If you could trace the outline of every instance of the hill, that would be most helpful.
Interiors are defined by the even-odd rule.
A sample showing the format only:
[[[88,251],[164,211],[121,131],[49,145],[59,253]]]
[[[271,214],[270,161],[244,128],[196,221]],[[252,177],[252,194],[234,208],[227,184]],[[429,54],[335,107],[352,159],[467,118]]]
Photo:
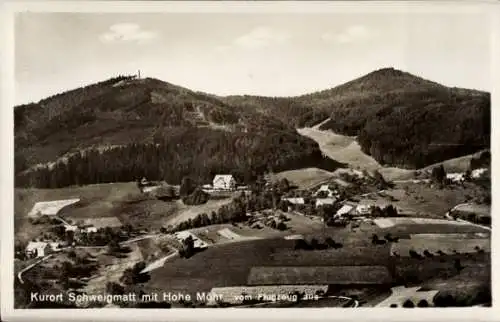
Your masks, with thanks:
[[[163,180],[173,183],[180,183],[182,177],[189,175],[199,181],[211,180],[215,173],[231,173],[242,181],[248,181],[267,170],[282,171],[310,165],[332,170],[338,167],[339,163],[323,157],[316,142],[297,134],[295,128],[275,118],[269,117],[256,111],[232,106],[213,96],[193,91],[151,78],[139,79],[129,76],[121,76],[106,81],[56,95],[32,104],[15,107],[15,158],[16,186],[33,186],[43,188],[52,188],[83,184],[132,181],[143,175],[153,180]]]
[[[447,87],[411,74],[391,68],[383,68],[331,89],[301,96],[286,98],[267,98],[251,96],[234,96],[226,98],[226,101],[238,106],[260,106],[265,112],[299,128],[311,127],[321,122],[320,130],[330,130],[338,134],[349,136],[355,136],[363,152],[369,155],[382,165],[406,168],[421,168],[444,160],[474,153],[490,146],[490,93],[473,90]]]

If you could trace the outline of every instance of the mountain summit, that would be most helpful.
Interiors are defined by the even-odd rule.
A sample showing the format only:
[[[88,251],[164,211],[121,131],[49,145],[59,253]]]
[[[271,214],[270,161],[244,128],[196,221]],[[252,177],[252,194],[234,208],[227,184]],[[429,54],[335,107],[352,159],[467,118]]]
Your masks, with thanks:
[[[490,140],[490,93],[466,89],[450,88],[394,68],[383,68],[331,89],[296,97],[218,96],[194,91],[156,79],[121,76],[49,97],[39,102],[15,107],[15,156],[16,184],[51,187],[75,184],[134,180],[138,177],[159,178],[173,183],[180,182],[183,176],[191,175],[202,180],[208,180],[216,173],[231,173],[244,182],[266,171],[278,171],[313,166],[333,170],[340,164],[323,157],[316,142],[299,134],[295,129],[322,123],[320,129],[356,137],[363,150],[382,164],[411,168],[417,168],[488,148]],[[81,173],[81,177],[75,177],[74,173]]]

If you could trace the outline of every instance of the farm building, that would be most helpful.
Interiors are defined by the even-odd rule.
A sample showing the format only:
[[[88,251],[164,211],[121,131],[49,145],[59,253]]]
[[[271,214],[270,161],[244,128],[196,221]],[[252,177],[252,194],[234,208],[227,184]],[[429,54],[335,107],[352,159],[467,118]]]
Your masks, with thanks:
[[[304,204],[305,202],[304,198],[298,197],[294,198],[284,198],[283,200],[288,202],[292,204]]]
[[[145,186],[142,188],[142,192],[146,193],[151,192],[153,192],[160,188],[160,186]]]
[[[336,198],[317,198],[316,201],[315,206],[317,207],[325,205],[332,205],[336,202]]]
[[[480,169],[476,169],[471,172],[471,177],[474,178],[479,178],[481,177],[488,172],[488,169],[486,168],[478,168]]]
[[[178,241],[182,242],[180,243],[184,242],[184,240],[190,236],[191,236],[194,241],[194,247],[197,248],[204,248],[208,247],[207,243],[206,243],[200,239],[195,235],[188,231],[181,231],[174,234],[174,235]]]
[[[315,196],[316,196],[322,192],[326,192],[327,193],[327,197],[330,198],[334,196],[335,192],[336,191],[331,190],[328,185],[323,185],[315,192]]]
[[[445,177],[453,182],[462,182],[466,179],[465,178],[463,173],[448,173]]]
[[[356,213],[360,215],[365,215],[370,214],[372,207],[372,205],[368,204],[358,204],[356,208]]]
[[[338,217],[344,216],[345,215],[351,212],[354,208],[354,206],[347,204],[345,204],[337,211],[335,216]]]
[[[50,253],[51,249],[51,246],[46,242],[29,242],[29,243],[26,248],[26,256],[30,258],[39,257],[43,257]]]
[[[98,228],[97,230],[97,227],[91,226],[90,227],[86,227],[83,229],[81,230],[87,233],[93,233],[97,232]]]
[[[236,186],[236,182],[233,176],[231,175],[226,174],[224,175],[216,175],[213,180],[213,189],[218,190],[234,190]]]
[[[55,216],[63,208],[76,203],[81,199],[77,198],[73,199],[58,200],[43,202],[37,202],[28,214],[29,217],[36,217],[45,215],[50,216]]]
[[[76,232],[78,230],[78,226],[74,225],[70,225],[66,224],[64,225],[65,231],[71,231]]]

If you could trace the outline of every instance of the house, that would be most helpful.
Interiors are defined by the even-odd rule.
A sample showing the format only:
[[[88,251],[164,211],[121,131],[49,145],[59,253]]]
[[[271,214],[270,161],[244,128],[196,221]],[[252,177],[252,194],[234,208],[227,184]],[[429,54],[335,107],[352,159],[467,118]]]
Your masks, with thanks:
[[[51,249],[50,245],[46,242],[29,242],[25,250],[26,252],[26,256],[30,258],[37,257],[43,257],[50,253]]]
[[[334,196],[335,191],[331,190],[329,187],[329,185],[323,185],[315,192],[315,196],[317,196],[319,193],[324,192],[326,193],[328,198],[330,198]]]
[[[161,186],[157,185],[159,186],[145,186],[142,188],[142,192],[145,193],[153,192],[154,191],[158,190]]]
[[[472,178],[479,178],[487,172],[489,170],[486,168],[478,168],[480,169],[476,169],[472,170],[471,175]]]
[[[345,204],[336,212],[335,217],[341,217],[349,213],[353,208],[354,210],[354,206],[347,204]]]
[[[453,182],[463,182],[465,180],[464,175],[463,173],[448,173],[445,177]]]
[[[178,241],[182,242],[180,243],[184,242],[184,240],[190,236],[193,240],[195,249],[196,248],[200,248],[201,249],[209,247],[207,246],[209,245],[200,239],[195,235],[188,231],[181,231],[174,234],[174,235]]]
[[[366,215],[371,213],[372,205],[368,204],[359,204],[358,206],[357,204],[356,210],[357,214],[362,215]]]
[[[86,233],[96,233],[97,231],[97,227],[89,227],[85,228]]]
[[[69,231],[77,232],[76,231],[78,230],[78,226],[74,225],[70,225],[66,224],[64,226],[66,232]]]
[[[305,204],[305,202],[304,198],[300,197],[297,197],[293,198],[284,198],[283,200],[292,204]]]
[[[213,189],[216,190],[234,190],[236,186],[236,182],[233,176],[231,175],[226,174],[224,175],[216,175],[213,180]]]
[[[336,198],[318,198],[317,200],[316,198],[316,202],[315,206],[318,207],[324,205],[332,205],[336,202]]]
[[[50,250],[53,251],[58,251],[60,248],[60,243],[58,242],[53,242],[49,243]]]

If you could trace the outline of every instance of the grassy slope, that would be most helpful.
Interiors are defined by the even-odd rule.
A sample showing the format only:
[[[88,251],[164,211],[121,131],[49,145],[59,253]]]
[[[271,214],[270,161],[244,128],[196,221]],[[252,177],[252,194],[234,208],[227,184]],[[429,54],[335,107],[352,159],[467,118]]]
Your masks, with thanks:
[[[408,225],[404,227],[394,227],[383,229],[371,226],[365,230],[354,233],[347,229],[332,228],[320,229],[314,233],[306,234],[306,238],[315,237],[321,241],[325,236],[330,236],[344,244],[343,248],[338,250],[312,251],[293,251],[294,241],[281,239],[264,239],[215,245],[200,253],[188,259],[177,258],[151,273],[152,278],[147,284],[147,288],[151,290],[171,292],[192,293],[207,291],[214,287],[246,285],[251,266],[291,266],[352,265],[388,265],[391,271],[397,274],[407,267],[411,267],[410,259],[397,259],[396,267],[401,266],[400,270],[395,272],[389,253],[390,245],[375,246],[371,244],[371,233],[376,232],[381,236],[388,232],[402,235],[419,232],[445,232],[449,227],[445,225]],[[443,266],[452,267],[452,262],[448,258],[444,264],[437,259],[433,261],[429,260],[420,264],[429,266],[431,273]],[[474,228],[477,232],[477,227],[466,226],[449,228],[454,232],[461,231],[467,232]],[[424,274],[429,273],[424,269]]]

